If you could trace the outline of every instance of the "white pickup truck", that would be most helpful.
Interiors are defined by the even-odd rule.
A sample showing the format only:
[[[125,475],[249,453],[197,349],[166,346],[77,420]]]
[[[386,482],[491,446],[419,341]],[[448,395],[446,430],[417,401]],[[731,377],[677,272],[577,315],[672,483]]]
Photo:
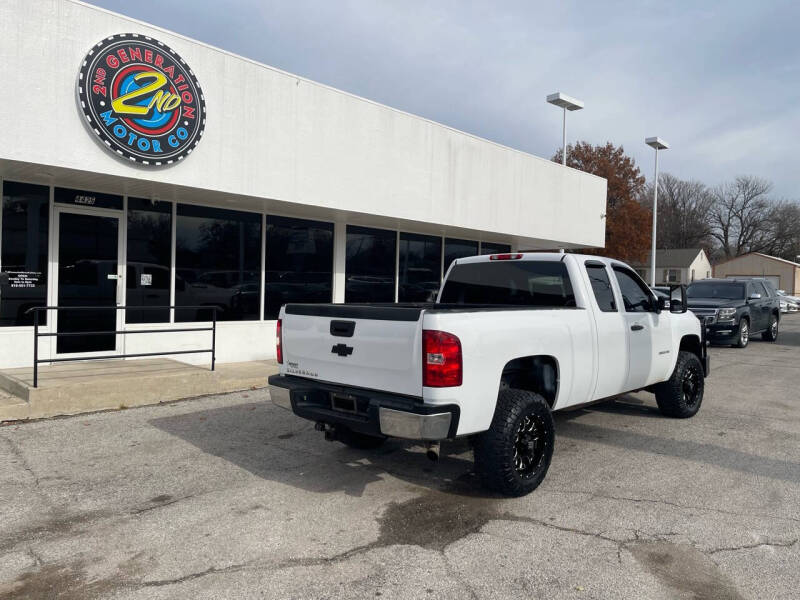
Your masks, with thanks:
[[[465,436],[473,437],[476,471],[485,486],[507,495],[524,495],[537,487],[548,470],[554,446],[554,423],[551,412],[641,389],[653,391],[662,414],[682,418],[694,416],[700,407],[709,366],[704,332],[699,320],[686,309],[685,287],[674,287],[669,310],[629,266],[615,260],[586,255],[546,253],[511,253],[457,259],[449,268],[435,304],[289,304],[282,307],[277,325],[277,356],[281,372],[269,378],[272,402],[314,422],[330,438],[358,448],[376,447],[389,436],[426,441],[431,455],[438,456],[438,441]]]

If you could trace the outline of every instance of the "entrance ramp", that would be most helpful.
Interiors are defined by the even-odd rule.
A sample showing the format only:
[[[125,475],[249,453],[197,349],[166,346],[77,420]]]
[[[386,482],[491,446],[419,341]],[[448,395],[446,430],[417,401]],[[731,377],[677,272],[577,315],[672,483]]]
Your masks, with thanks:
[[[33,388],[33,368],[0,369],[0,421],[34,419],[148,405],[201,396],[266,387],[268,376],[278,372],[278,365],[274,360],[217,364],[215,372],[203,367],[164,358],[135,360],[115,360],[51,364],[39,366],[38,387]]]

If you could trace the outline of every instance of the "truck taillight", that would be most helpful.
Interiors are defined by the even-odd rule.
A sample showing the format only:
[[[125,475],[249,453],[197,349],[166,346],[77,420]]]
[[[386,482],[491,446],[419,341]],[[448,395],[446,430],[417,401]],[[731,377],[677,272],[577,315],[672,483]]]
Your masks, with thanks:
[[[282,338],[282,320],[278,318],[276,326],[276,359],[279,364],[283,364]]]
[[[445,332],[433,330],[423,330],[423,386],[430,387],[456,387],[462,384],[463,369],[461,344],[459,338],[452,334]]]
[[[490,255],[489,260],[517,260],[523,257],[523,253],[505,253],[501,254],[496,254]]]

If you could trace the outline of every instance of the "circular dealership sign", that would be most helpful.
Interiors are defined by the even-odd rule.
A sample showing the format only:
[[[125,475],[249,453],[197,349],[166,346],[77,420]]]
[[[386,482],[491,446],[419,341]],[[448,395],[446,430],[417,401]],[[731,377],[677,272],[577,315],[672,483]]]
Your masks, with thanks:
[[[190,68],[176,52],[161,42],[146,36],[128,33],[115,35],[101,41],[89,51],[81,66],[78,82],[78,100],[89,127],[105,146],[120,157],[145,165],[158,166],[171,164],[184,158],[194,149],[202,136],[205,124],[205,102],[199,83]]]

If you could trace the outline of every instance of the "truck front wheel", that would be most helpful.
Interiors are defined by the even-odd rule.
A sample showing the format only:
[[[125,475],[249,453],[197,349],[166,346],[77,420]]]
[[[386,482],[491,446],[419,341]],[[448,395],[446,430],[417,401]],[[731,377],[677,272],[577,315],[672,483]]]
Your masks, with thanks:
[[[542,482],[549,468],[554,446],[555,428],[550,408],[542,396],[529,391],[508,388],[500,390],[492,423],[489,429],[477,437],[474,450],[476,472],[484,486],[508,496],[522,496],[534,490]]]
[[[703,400],[704,388],[704,376],[702,364],[697,356],[690,352],[681,351],[670,379],[655,386],[655,394],[657,403],[661,413],[667,416],[679,418],[688,418],[694,416],[698,411]]]

